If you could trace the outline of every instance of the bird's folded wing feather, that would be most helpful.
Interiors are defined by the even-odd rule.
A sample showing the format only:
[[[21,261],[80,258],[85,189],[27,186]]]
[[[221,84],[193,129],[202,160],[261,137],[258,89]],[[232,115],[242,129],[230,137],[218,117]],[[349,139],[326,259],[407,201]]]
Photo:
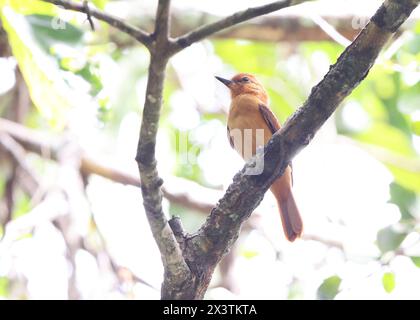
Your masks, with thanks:
[[[267,125],[273,134],[278,130],[280,129],[280,125],[276,117],[273,113],[268,107],[263,104],[259,104],[259,110],[265,121]]]
[[[276,117],[273,113],[268,107],[263,104],[259,104],[259,108],[260,112],[264,119],[267,125],[273,134],[280,129],[280,125]],[[292,186],[293,184],[293,177],[292,170],[293,172],[292,163],[291,161],[289,165],[290,166],[291,172],[290,171]]]

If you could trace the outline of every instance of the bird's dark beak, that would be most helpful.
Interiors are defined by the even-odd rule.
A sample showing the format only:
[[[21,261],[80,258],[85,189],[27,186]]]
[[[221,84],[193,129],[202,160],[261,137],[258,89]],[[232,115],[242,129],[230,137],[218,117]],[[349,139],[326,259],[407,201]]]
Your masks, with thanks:
[[[231,82],[233,81],[225,79],[217,76],[214,77],[228,87],[231,87],[229,86],[233,83]]]

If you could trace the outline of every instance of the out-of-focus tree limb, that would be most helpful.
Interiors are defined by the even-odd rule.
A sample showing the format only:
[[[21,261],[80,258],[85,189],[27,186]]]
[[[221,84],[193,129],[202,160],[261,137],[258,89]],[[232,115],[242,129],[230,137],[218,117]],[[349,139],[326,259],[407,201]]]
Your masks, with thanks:
[[[8,120],[0,118],[0,135],[7,135],[24,147],[26,149],[48,159],[57,160],[58,158],[59,149],[65,145],[65,139],[56,138]],[[163,196],[175,204],[188,209],[198,211],[204,213],[209,213],[214,206],[214,202],[221,194],[220,192],[202,187],[192,182],[181,179],[175,179],[172,181],[168,181],[167,187],[162,188]],[[100,162],[99,160],[95,159],[82,151],[80,163],[80,169],[83,175],[97,175],[118,183],[137,187],[141,187],[140,179],[136,176]],[[205,193],[207,197],[198,200],[196,195]]]
[[[11,221],[5,226],[5,230],[3,238],[0,243],[0,249],[3,246],[9,246],[16,239],[23,235],[23,234],[32,232],[33,228],[45,221],[52,221],[58,217],[68,213],[68,205],[64,193],[58,190],[51,190],[46,197],[31,210],[24,215]]]
[[[297,1],[293,0],[283,0],[277,1],[262,6],[250,8],[233,14],[214,22],[201,26],[190,32],[175,39],[174,44],[174,52],[182,50],[184,48],[189,46],[194,43],[202,40],[224,30],[248,20],[294,5],[307,1],[308,0],[301,0]]]
[[[315,10],[313,14],[309,14],[304,8],[299,12],[285,12],[280,15],[275,14],[262,16],[240,24],[211,35],[210,39],[232,39],[271,42],[290,42],[313,41],[336,41],[318,25],[313,18],[314,15],[327,22],[337,33],[350,40],[354,39],[369,20],[370,17],[359,10],[350,12],[346,12],[346,14],[336,14],[330,13],[332,10],[326,12]],[[172,12],[171,37],[179,37],[202,25],[204,23],[210,23],[222,19],[222,17],[206,12],[192,9],[187,11],[182,8],[178,7],[175,1]],[[153,30],[154,14],[151,10],[143,8],[129,15],[130,21],[139,21],[139,26],[146,30]],[[128,46],[133,46],[137,43],[130,38],[123,39],[113,30],[110,34],[112,41],[123,47]],[[420,14],[409,16],[410,24],[420,20]]]

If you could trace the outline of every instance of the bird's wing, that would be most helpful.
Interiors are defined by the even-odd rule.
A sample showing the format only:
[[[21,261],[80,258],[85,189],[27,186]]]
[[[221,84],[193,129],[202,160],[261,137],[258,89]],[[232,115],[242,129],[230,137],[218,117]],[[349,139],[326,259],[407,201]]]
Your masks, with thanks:
[[[276,117],[273,113],[268,107],[263,104],[259,104],[259,110],[265,121],[267,125],[272,133],[273,134],[280,129],[280,125]],[[292,163],[291,161],[289,165],[291,170],[290,172],[291,176],[291,182],[293,186],[293,170]]]
[[[292,187],[294,183],[293,178],[293,165],[291,161],[290,160],[289,166],[291,170],[290,172],[291,182]]]
[[[234,143],[230,134],[230,130],[228,126],[227,127],[227,137],[229,141],[232,148],[234,148]]]
[[[267,125],[272,133],[273,134],[278,130],[280,129],[280,125],[276,117],[273,113],[267,106],[263,104],[259,104],[259,110],[265,121]]]

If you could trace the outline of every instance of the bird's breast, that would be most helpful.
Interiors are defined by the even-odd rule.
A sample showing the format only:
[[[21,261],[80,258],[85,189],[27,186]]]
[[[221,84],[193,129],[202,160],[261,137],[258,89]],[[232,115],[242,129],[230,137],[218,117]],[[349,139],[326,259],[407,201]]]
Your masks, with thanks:
[[[232,101],[228,117],[228,123],[229,133],[235,149],[246,161],[255,154],[257,148],[265,145],[271,137],[273,135],[260,112],[259,107],[260,101],[254,97],[240,96],[232,100]]]

